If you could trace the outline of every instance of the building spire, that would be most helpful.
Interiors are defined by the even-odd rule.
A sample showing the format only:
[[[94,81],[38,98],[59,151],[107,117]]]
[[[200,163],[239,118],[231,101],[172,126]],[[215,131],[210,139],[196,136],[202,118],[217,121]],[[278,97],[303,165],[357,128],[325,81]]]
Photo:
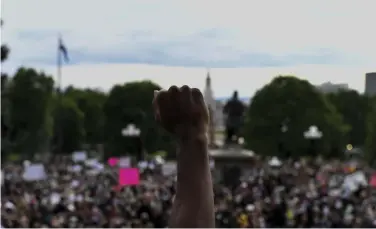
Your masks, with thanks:
[[[206,85],[206,87],[211,88],[211,80],[210,73],[210,69],[207,69]]]
[[[216,103],[214,97],[211,83],[210,70],[211,69],[207,68],[207,73],[205,89],[204,94],[204,99],[208,107],[208,108],[210,119],[208,134],[209,138],[209,145],[211,148],[214,144],[215,145],[214,135],[215,129],[215,119]]]

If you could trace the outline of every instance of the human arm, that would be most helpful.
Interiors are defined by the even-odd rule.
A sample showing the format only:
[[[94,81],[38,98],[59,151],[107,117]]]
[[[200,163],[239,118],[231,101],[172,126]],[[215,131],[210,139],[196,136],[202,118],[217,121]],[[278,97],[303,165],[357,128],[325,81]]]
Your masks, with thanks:
[[[176,194],[170,219],[170,227],[189,228],[204,227],[209,228],[215,226],[214,213],[214,202],[212,184],[209,162],[207,132],[209,120],[208,110],[201,93],[198,89],[190,89],[187,85],[180,88],[173,86],[167,91],[157,92],[153,102],[156,119],[163,127],[177,138],[178,147],[177,158],[177,166],[178,168]]]
[[[214,228],[214,201],[211,175],[210,171],[209,160],[206,137],[200,138],[194,136],[190,139],[181,141],[179,142],[177,159],[178,161],[177,190],[174,201],[170,221],[170,227],[199,228]]]

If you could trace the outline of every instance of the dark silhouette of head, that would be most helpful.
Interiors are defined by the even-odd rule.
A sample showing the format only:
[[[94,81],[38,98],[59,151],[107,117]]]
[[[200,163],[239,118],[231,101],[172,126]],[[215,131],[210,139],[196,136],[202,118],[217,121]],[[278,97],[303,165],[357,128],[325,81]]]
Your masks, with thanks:
[[[238,99],[238,91],[235,90],[233,94],[233,99]]]

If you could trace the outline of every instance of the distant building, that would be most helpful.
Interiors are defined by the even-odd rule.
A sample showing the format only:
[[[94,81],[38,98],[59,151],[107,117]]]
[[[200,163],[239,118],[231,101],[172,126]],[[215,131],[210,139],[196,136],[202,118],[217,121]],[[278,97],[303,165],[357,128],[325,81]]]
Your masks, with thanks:
[[[365,82],[365,94],[368,95],[376,96],[376,72],[372,72],[370,73],[366,73]]]
[[[348,85],[349,84],[335,84],[328,82],[327,82],[317,86],[315,87],[321,91],[321,92],[326,93],[334,93],[339,91],[340,90],[348,90],[350,89]]]

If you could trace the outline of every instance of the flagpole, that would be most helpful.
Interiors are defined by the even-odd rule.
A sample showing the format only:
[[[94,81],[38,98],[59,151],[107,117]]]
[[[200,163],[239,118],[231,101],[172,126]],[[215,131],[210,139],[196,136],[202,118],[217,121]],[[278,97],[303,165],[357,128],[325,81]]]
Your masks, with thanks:
[[[62,142],[63,142],[61,118],[62,94],[62,70],[61,72],[62,65],[62,61],[60,48],[61,42],[61,34],[58,35],[57,52],[57,78],[58,102],[58,106],[57,111],[58,109],[57,116],[57,131],[58,129],[57,136],[57,149],[58,153],[62,153]]]
[[[57,71],[58,89],[60,93],[61,89],[61,82],[62,84],[61,75],[61,68],[62,64],[61,55],[60,47],[61,43],[61,36],[59,33],[58,37],[57,52]]]

